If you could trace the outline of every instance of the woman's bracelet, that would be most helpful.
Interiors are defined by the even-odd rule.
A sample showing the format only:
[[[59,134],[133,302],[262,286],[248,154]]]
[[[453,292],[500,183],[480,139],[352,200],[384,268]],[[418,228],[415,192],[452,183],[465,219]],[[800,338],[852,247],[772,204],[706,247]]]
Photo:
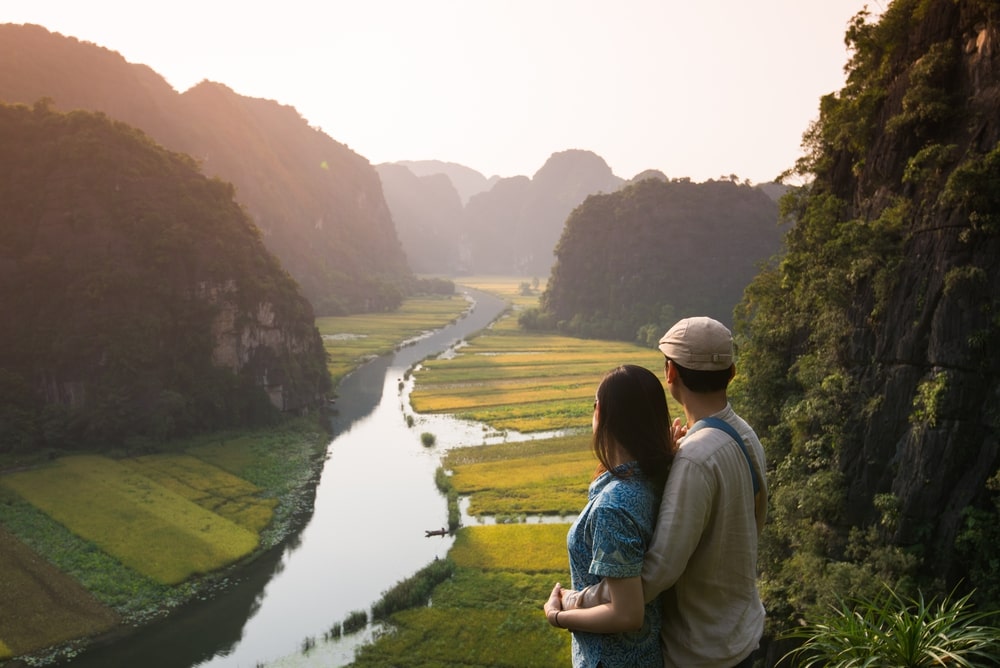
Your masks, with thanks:
[[[559,618],[558,616],[561,611],[560,609],[560,611],[556,611],[555,620],[555,626],[558,628],[563,628],[559,623]]]

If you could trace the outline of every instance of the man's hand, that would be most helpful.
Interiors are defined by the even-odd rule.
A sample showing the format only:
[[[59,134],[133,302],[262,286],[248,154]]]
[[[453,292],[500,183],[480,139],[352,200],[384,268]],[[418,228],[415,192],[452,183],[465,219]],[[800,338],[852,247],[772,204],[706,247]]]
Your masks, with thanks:
[[[587,587],[581,590],[562,589],[562,596],[561,603],[564,610],[583,608],[591,608],[603,604],[609,603],[611,598],[606,579],[602,579],[598,584]]]

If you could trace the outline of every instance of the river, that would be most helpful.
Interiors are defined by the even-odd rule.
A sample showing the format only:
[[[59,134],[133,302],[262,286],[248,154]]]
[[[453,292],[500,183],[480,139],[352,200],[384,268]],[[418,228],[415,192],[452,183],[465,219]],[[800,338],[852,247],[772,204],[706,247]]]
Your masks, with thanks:
[[[407,370],[422,359],[442,353],[496,319],[506,306],[500,298],[479,291],[465,290],[475,306],[453,324],[361,366],[338,384],[337,414],[333,418],[333,435],[317,485],[312,511],[301,530],[282,545],[262,555],[236,577],[236,582],[218,595],[186,605],[171,616],[109,645],[88,651],[67,664],[75,668],[141,667],[148,668],[253,668],[261,666],[341,666],[351,662],[355,645],[369,638],[373,629],[340,640],[326,641],[326,633],[353,611],[368,611],[381,594],[435,559],[445,557],[453,541],[451,537],[425,537],[425,530],[447,527],[446,501],[434,485],[434,473],[446,448],[520,437],[516,435],[489,435],[481,425],[441,416],[414,415],[409,409]],[[420,435],[425,431],[436,435],[434,447],[422,446]],[[408,427],[406,415],[414,416],[414,426]]]

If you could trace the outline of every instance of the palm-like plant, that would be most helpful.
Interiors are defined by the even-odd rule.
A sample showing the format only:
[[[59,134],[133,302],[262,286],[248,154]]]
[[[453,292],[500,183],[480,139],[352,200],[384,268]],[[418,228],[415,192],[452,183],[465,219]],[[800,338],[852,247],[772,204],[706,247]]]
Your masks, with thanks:
[[[934,667],[975,668],[1000,665],[1000,628],[983,624],[994,612],[974,612],[969,601],[972,593],[955,599],[954,592],[936,603],[935,597],[926,602],[922,593],[915,599],[905,599],[887,588],[886,594],[873,600],[857,599],[847,603],[843,602],[822,620],[804,625],[783,635],[784,638],[803,639],[804,643],[784,656],[778,663],[793,659],[800,668],[915,668]]]

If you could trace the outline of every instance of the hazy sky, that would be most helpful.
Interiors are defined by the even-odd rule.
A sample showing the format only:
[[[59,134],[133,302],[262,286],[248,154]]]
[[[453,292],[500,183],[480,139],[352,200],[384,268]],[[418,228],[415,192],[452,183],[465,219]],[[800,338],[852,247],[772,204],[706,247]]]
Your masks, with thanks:
[[[147,64],[181,92],[204,79],[221,82],[242,95],[271,99],[295,107],[304,118],[375,164],[395,160],[436,159],[461,163],[490,176],[533,175],[552,153],[572,148],[591,150],[604,158],[619,177],[628,178],[649,167],[699,181],[732,173],[757,183],[772,179],[798,158],[802,134],[816,117],[820,96],[841,89],[848,54],[843,39],[848,20],[867,4],[862,0],[270,0],[179,0],[152,3],[133,0],[0,0],[0,22],[31,23],[119,52],[130,62]],[[870,0],[870,10],[880,12],[887,1]]]

